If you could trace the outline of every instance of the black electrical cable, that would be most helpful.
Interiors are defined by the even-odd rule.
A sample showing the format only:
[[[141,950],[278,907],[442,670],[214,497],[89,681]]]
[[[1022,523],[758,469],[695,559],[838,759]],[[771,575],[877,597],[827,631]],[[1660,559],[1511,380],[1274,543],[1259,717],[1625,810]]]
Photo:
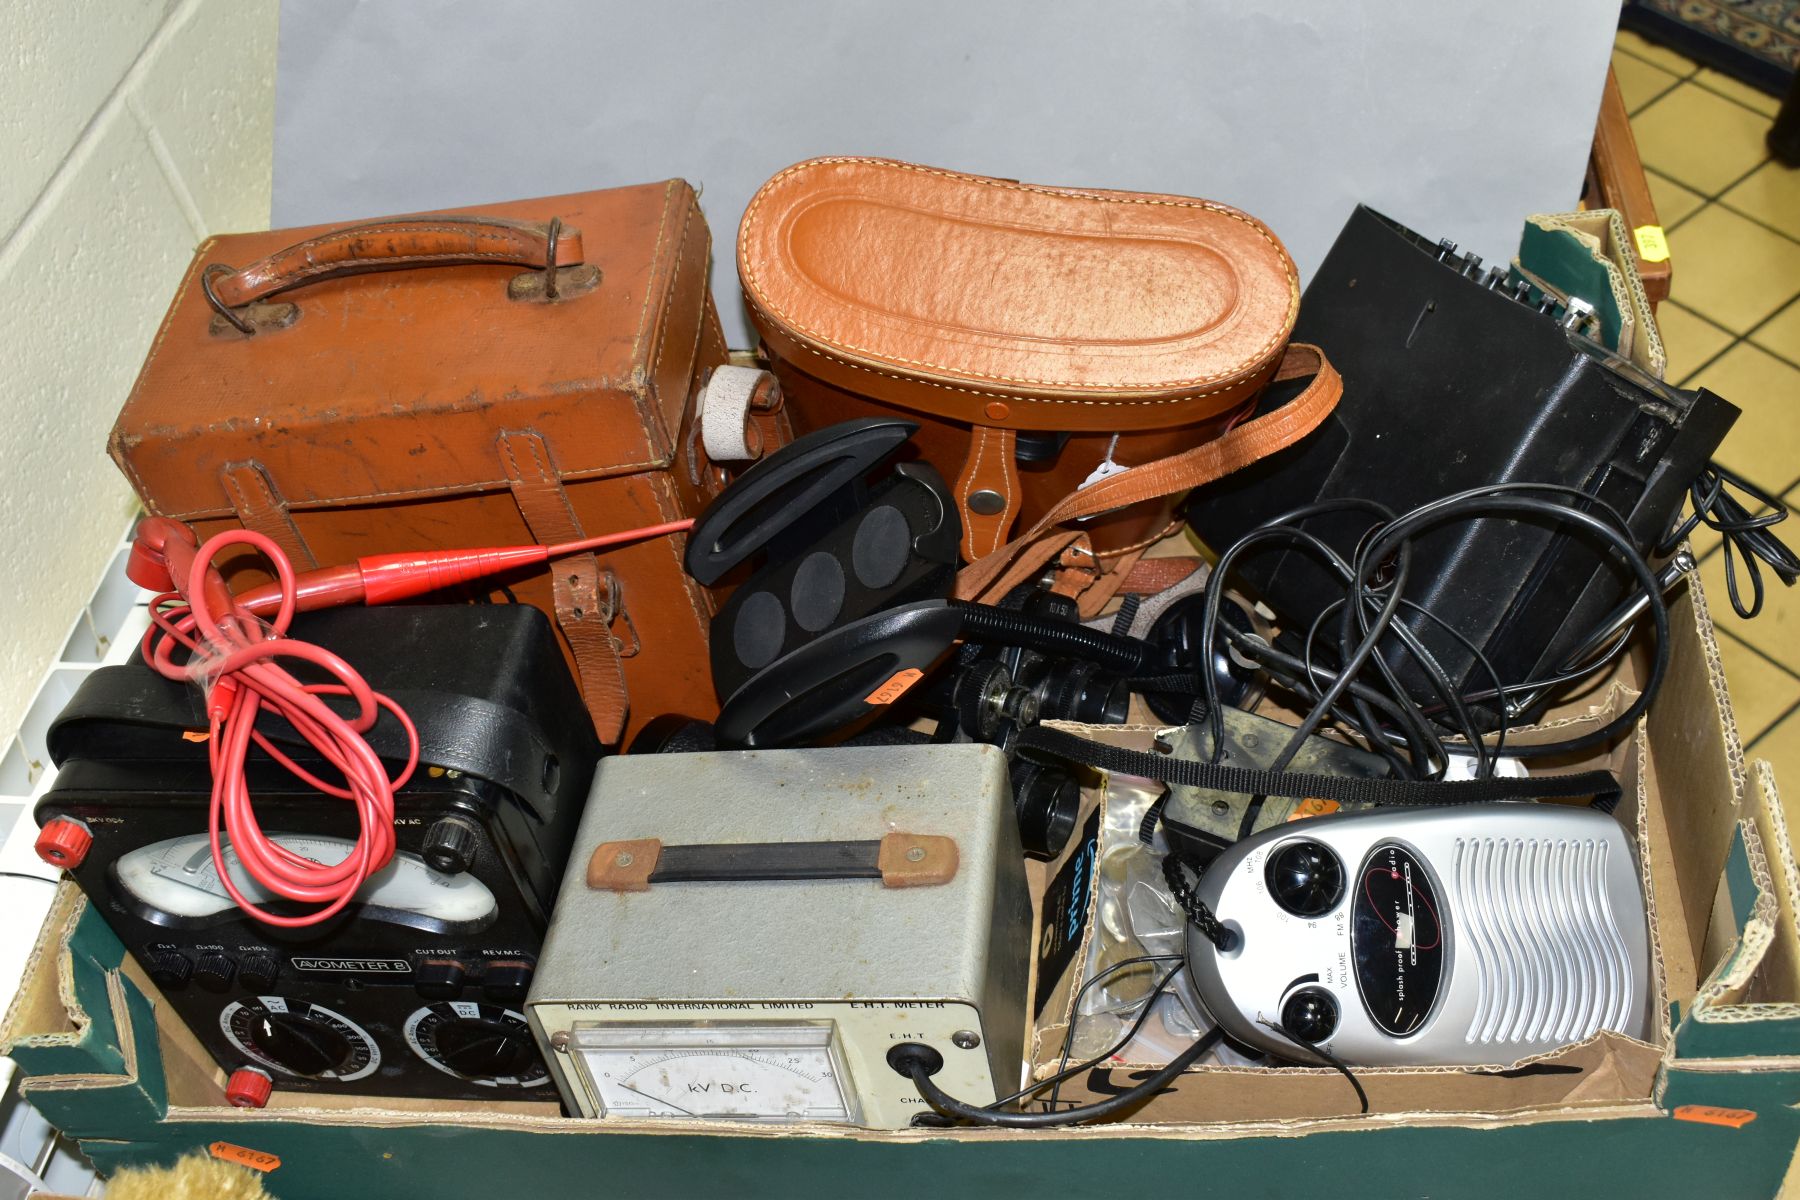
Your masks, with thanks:
[[[1362,1084],[1353,1071],[1340,1059],[1322,1046],[1304,1041],[1295,1037],[1284,1028],[1268,1021],[1260,1023],[1303,1051],[1316,1055],[1346,1078],[1356,1092],[1363,1114],[1368,1113],[1370,1108],[1368,1096]]]
[[[1461,703],[1454,686],[1422,644],[1413,645],[1414,639],[1408,638],[1408,644],[1415,657],[1425,668],[1434,690],[1457,718],[1464,739],[1473,742],[1480,740],[1481,731]],[[1411,712],[1425,732],[1426,753],[1421,760],[1417,738],[1409,736],[1407,740],[1416,764],[1421,766],[1428,777],[1439,774],[1438,764],[1448,765],[1448,752],[1420,710],[1412,705],[1404,705],[1400,711]],[[1322,699],[1326,688],[1337,676],[1330,675],[1321,682],[1321,671],[1314,659],[1314,644],[1325,621],[1339,612],[1347,601],[1336,601],[1324,609],[1309,628],[1303,645],[1302,664],[1318,698]],[[1290,740],[1278,762],[1290,762],[1300,746]],[[1478,762],[1478,778],[1487,776],[1487,756],[1484,750]],[[1347,694],[1356,695],[1354,681]],[[1396,632],[1406,630],[1403,625],[1395,624]],[[1374,662],[1385,665],[1385,660],[1377,656]],[[1396,692],[1401,691],[1396,680],[1394,686]]]
[[[1420,507],[1387,525],[1370,543],[1357,567],[1357,589],[1363,588],[1386,552],[1417,532],[1453,519],[1510,514],[1533,515],[1573,525],[1610,544],[1644,592],[1655,631],[1655,649],[1651,667],[1636,698],[1617,716],[1599,729],[1554,743],[1515,746],[1514,757],[1544,757],[1609,744],[1632,729],[1654,699],[1668,670],[1671,654],[1670,620],[1659,580],[1630,539],[1623,522],[1612,509],[1576,489],[1550,485],[1501,485],[1462,493]],[[1352,674],[1379,643],[1382,626],[1372,624],[1354,652],[1340,670]],[[1611,525],[1585,509],[1545,500],[1535,491],[1584,498],[1614,518]],[[1367,616],[1360,602],[1349,609],[1360,617]],[[1397,604],[1383,606],[1389,620]]]
[[[1306,678],[1306,664],[1299,658],[1281,651],[1259,636],[1242,634],[1225,626],[1223,632],[1231,645],[1258,662],[1261,667],[1280,679],[1309,702],[1316,700],[1318,693],[1312,681]],[[1374,709],[1390,717],[1397,730],[1409,720],[1421,719],[1412,706],[1399,704],[1390,697],[1360,682],[1352,682],[1352,693],[1360,696]],[[1361,729],[1347,720],[1374,748],[1386,740],[1378,737],[1381,728]],[[1417,778],[1412,766],[1391,758],[1399,778]],[[1401,732],[1394,735],[1410,746],[1411,742]],[[1345,719],[1341,710],[1333,715],[1341,721]]]
[[[1110,965],[1085,982],[1077,992],[1071,1007],[1072,1017],[1063,1041],[1058,1073],[1035,1082],[985,1107],[996,1111],[1093,1066],[1116,1053],[1128,1044],[1142,1026],[1144,1017],[1176,972],[1169,972],[1146,999],[1139,1017],[1123,1037],[1102,1053],[1072,1067],[1066,1066],[1073,1042],[1074,1030],[1081,1017],[1080,1004],[1089,990],[1127,968],[1152,963],[1172,962],[1185,963],[1185,953],[1136,955]]]
[[[916,1060],[906,1063],[905,1071],[913,1080],[922,1098],[937,1112],[965,1123],[1005,1128],[1050,1128],[1110,1119],[1121,1115],[1148,1101],[1214,1047],[1223,1037],[1216,1025],[1204,1033],[1167,1064],[1136,1085],[1102,1101],[1055,1112],[1018,1113],[994,1112],[947,1095],[932,1079],[923,1062]]]
[[[1217,644],[1222,585],[1237,558],[1266,541],[1283,540],[1303,547],[1336,571],[1343,560],[1319,539],[1285,524],[1328,512],[1360,511],[1376,516],[1380,523],[1363,537],[1350,570],[1345,603],[1340,606],[1340,652],[1336,671],[1329,673],[1303,659],[1300,666],[1315,683],[1328,679],[1284,751],[1283,766],[1327,717],[1342,711],[1341,703],[1371,658],[1403,704],[1418,707],[1394,681],[1377,647],[1391,632],[1436,685],[1442,667],[1413,651],[1420,645],[1398,618],[1404,606],[1448,628],[1424,607],[1409,604],[1404,597],[1410,540],[1420,532],[1451,520],[1499,516],[1534,517],[1573,527],[1590,540],[1600,540],[1623,561],[1646,594],[1656,638],[1656,654],[1640,695],[1624,712],[1598,730],[1556,743],[1512,748],[1516,758],[1560,754],[1611,741],[1631,727],[1652,700],[1667,670],[1669,625],[1659,583],[1631,541],[1624,522],[1612,507],[1577,489],[1551,485],[1512,484],[1461,492],[1395,517],[1382,506],[1366,501],[1323,502],[1299,508],[1242,537],[1224,552],[1214,570],[1199,638],[1202,648]],[[1469,727],[1466,713],[1453,713],[1471,745],[1487,745],[1487,738]],[[1507,685],[1494,674],[1491,663],[1478,659],[1498,694],[1506,695],[1519,685]],[[1204,696],[1210,707],[1217,704],[1217,683],[1203,672]],[[1214,761],[1222,745],[1222,714],[1213,713]],[[1359,730],[1365,737],[1380,736],[1366,719]],[[1499,713],[1502,741],[1508,715],[1503,703]],[[1456,640],[1473,650],[1467,639],[1452,631]],[[1240,642],[1226,626],[1227,640]]]
[[[1147,1022],[1158,1001],[1176,976],[1186,967],[1182,960],[1162,975],[1140,1006],[1134,1019],[1123,1036],[1105,1051],[1071,1068],[1068,1062],[1072,1047],[1075,1022],[1079,1017],[1078,1001],[1075,1015],[1066,1033],[1056,1073],[1034,1086],[1040,1088],[1047,1083],[1052,1089],[1046,1104],[1046,1109],[1054,1111],[1060,1099],[1060,1085],[1069,1078],[1122,1051],[1132,1041]],[[1182,955],[1170,956],[1181,960]]]
[[[1769,528],[1787,519],[1789,511],[1781,500],[1717,463],[1712,461],[1690,485],[1689,494],[1693,511],[1658,547],[1659,553],[1668,553],[1702,523],[1722,534],[1726,589],[1732,606],[1739,616],[1747,620],[1759,614],[1765,597],[1759,562],[1769,567],[1786,587],[1800,581],[1800,558]],[[1751,603],[1743,604],[1737,583],[1737,567],[1740,559],[1753,589]],[[1729,486],[1748,495],[1757,505],[1771,510],[1759,516],[1726,490]]]
[[[1164,857],[1162,864],[1165,880],[1172,897],[1188,919],[1217,950],[1228,951],[1236,945],[1236,935],[1223,925],[1186,879],[1185,870],[1193,870],[1196,876],[1202,874],[1202,868],[1185,860],[1181,855],[1172,851]]]
[[[1321,501],[1289,511],[1240,539],[1222,555],[1212,574],[1202,626],[1201,646],[1210,647],[1215,630],[1223,629],[1229,639],[1236,631],[1221,625],[1218,620],[1224,589],[1218,585],[1230,570],[1235,559],[1258,542],[1280,538],[1297,542],[1326,564],[1349,584],[1355,577],[1352,568],[1322,539],[1289,523],[1315,516],[1348,510],[1365,512],[1385,522],[1394,519],[1393,511],[1372,500]],[[1409,714],[1403,727],[1409,730],[1407,740],[1417,760],[1420,754],[1415,726],[1424,729],[1432,746],[1423,773],[1434,774],[1433,762],[1448,763],[1448,757],[1415,709],[1389,664],[1377,655],[1375,663],[1393,695],[1402,698],[1401,709]],[[1404,584],[1411,548],[1403,544],[1396,553],[1393,586],[1399,588]],[[1286,765],[1302,744],[1308,731],[1291,739],[1277,765]],[[1222,713],[1212,717],[1215,762],[1222,744],[1223,726]],[[1373,745],[1375,722],[1360,710],[1364,735]],[[1424,648],[1404,626],[1397,634],[1408,648]],[[1209,675],[1202,681],[1207,684],[1207,703],[1217,705],[1216,684]],[[1479,735],[1477,730],[1466,726],[1465,733]],[[1337,710],[1335,700],[1326,709]],[[1364,535],[1365,543],[1373,531]]]
[[[1215,646],[1225,588],[1223,584],[1236,560],[1261,543],[1279,539],[1301,543],[1334,564],[1343,562],[1322,540],[1288,523],[1340,507],[1334,504],[1313,504],[1294,510],[1246,534],[1222,553],[1209,578],[1199,638],[1199,651],[1202,661],[1211,655]],[[1200,674],[1212,737],[1211,761],[1220,761],[1224,750],[1224,724],[1215,672],[1203,669]],[[1383,506],[1372,504],[1360,507],[1372,508],[1377,515],[1391,517],[1392,513]]]
[[[1621,655],[1630,642],[1630,628],[1620,631],[1602,653],[1591,656],[1581,664],[1569,666],[1548,676],[1464,695],[1465,702],[1480,702],[1559,686],[1563,684],[1590,677]]]
[[[1488,678],[1496,690],[1504,691],[1506,686],[1486,654],[1468,637],[1424,606],[1403,599],[1401,607],[1429,620],[1471,655],[1472,660]],[[1508,727],[1503,710],[1493,744],[1485,758],[1480,748],[1486,745],[1481,730],[1465,712],[1460,721],[1465,739],[1477,753],[1477,778],[1487,778],[1492,772],[1492,762],[1503,754]],[[1405,641],[1448,707],[1470,704],[1476,696],[1455,694],[1454,684],[1422,643],[1409,635]],[[1419,713],[1434,712],[1405,704],[1403,711]],[[1410,631],[1396,618],[1395,631],[1410,635]],[[1308,672],[1312,673],[1309,635],[1307,666]],[[1441,757],[1446,753],[1440,741],[1435,747]],[[1338,609],[1343,602],[1335,602],[1328,611]],[[1233,632],[1228,626],[1225,630],[1228,642]],[[1396,681],[1395,691],[1403,691]],[[1385,662],[1377,655],[1376,662]]]
[[[932,1081],[924,1056],[894,1063],[912,1079],[919,1093],[935,1113],[954,1122],[1001,1128],[1050,1128],[1115,1118],[1154,1096],[1222,1041],[1222,1029],[1214,1024],[1171,1061],[1134,1086],[1102,1101],[1067,1109],[1055,1108],[1062,1083],[1120,1052],[1134,1040],[1174,978],[1187,967],[1186,954],[1136,955],[1114,964],[1087,980],[1075,995],[1056,1072],[986,1106],[974,1106],[947,1094]],[[1083,999],[1091,988],[1131,966],[1171,961],[1177,964],[1164,973],[1140,1005],[1136,1017],[1121,1037],[1099,1054],[1072,1066],[1068,1064]],[[1363,1114],[1370,1110],[1366,1091],[1349,1067],[1323,1047],[1301,1042],[1283,1029],[1270,1026],[1287,1041],[1325,1061],[1345,1076],[1358,1096]],[[1193,920],[1193,912],[1181,898],[1184,892],[1211,916],[1186,883],[1172,855],[1164,863],[1178,902]],[[1052,1089],[1047,1111],[1027,1113],[999,1111],[1047,1087]],[[923,1114],[913,1122],[923,1124]]]

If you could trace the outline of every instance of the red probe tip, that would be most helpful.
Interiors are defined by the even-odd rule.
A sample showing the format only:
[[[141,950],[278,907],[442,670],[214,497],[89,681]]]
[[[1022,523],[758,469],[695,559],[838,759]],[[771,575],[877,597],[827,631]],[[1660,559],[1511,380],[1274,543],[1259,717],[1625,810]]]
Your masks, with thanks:
[[[357,559],[363,586],[363,602],[371,606],[389,603],[468,583],[511,570],[539,565],[547,561],[548,551],[542,545],[453,551],[430,551],[368,556]]]

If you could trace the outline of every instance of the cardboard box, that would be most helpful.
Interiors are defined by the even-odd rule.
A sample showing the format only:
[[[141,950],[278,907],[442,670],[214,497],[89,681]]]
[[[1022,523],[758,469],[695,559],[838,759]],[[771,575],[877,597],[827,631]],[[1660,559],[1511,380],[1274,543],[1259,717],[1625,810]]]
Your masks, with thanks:
[[[758,1127],[666,1122],[601,1125],[561,1118],[552,1104],[359,1103],[280,1095],[261,1112],[224,1107],[220,1072],[179,1023],[158,1022],[153,990],[100,919],[65,885],[0,1037],[26,1073],[25,1094],[105,1171],[125,1164],[166,1163],[197,1149],[264,1163],[268,1187],[280,1197],[757,1195],[804,1196],[1089,1195],[1139,1189],[1347,1197],[1537,1195],[1774,1196],[1800,1136],[1800,949],[1794,905],[1800,882],[1771,772],[1744,764],[1704,603],[1697,589],[1674,604],[1673,670],[1639,737],[1617,750],[1648,857],[1667,1022],[1654,1047],[1606,1035],[1560,1056],[1580,1072],[1495,1079],[1400,1071],[1371,1081],[1376,1112],[1355,1116],[1341,1079],[1303,1070],[1193,1074],[1127,1124],[1049,1131],[952,1130],[867,1131],[822,1126]]]

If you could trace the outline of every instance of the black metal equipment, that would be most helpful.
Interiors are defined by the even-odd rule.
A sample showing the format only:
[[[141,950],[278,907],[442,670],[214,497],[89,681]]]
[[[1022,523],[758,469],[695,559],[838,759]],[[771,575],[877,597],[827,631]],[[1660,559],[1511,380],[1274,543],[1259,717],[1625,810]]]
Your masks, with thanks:
[[[138,662],[95,671],[80,687],[49,733],[59,775],[34,814],[40,825],[61,817],[85,823],[93,844],[70,873],[196,1036],[226,1071],[259,1070],[281,1089],[363,1095],[495,1100],[555,1098],[521,1011],[600,748],[546,618],[528,605],[441,606],[339,609],[296,617],[293,633],[343,656],[412,717],[420,734],[420,766],[396,796],[396,855],[341,915],[322,925],[287,932],[252,920],[220,887],[207,835],[209,787],[205,702],[197,689],[166,679]],[[310,790],[258,749],[245,764],[258,817],[269,836],[309,858],[342,857],[358,833],[352,806]],[[397,722],[385,713],[367,738],[385,761],[405,761],[407,744]],[[263,730],[304,766],[332,778],[284,722],[269,718]],[[241,889],[256,888],[226,849],[228,870]]]
[[[1197,493],[1188,511],[1195,530],[1218,550],[1281,515],[1322,501],[1371,500],[1396,514],[1468,489],[1523,483],[1579,489],[1620,515],[1637,547],[1647,555],[1671,530],[1686,493],[1739,413],[1710,391],[1684,392],[1655,379],[1578,332],[1582,320],[1510,283],[1504,270],[1479,271],[1479,260],[1429,241],[1365,207],[1357,208],[1304,294],[1294,339],[1321,346],[1344,377],[1344,398],[1324,426],[1302,441]],[[1469,692],[1491,680],[1472,650],[1478,647],[1504,681],[1553,677],[1636,585],[1605,547],[1568,526],[1520,516],[1444,525],[1421,533],[1413,544],[1406,596],[1439,618],[1412,628],[1449,678]],[[1304,631],[1344,597],[1344,581],[1290,540],[1260,547],[1237,562],[1237,572],[1292,630]],[[1379,518],[1366,508],[1313,515],[1298,524],[1348,559]],[[1414,659],[1396,653],[1391,665],[1418,703],[1438,700]]]

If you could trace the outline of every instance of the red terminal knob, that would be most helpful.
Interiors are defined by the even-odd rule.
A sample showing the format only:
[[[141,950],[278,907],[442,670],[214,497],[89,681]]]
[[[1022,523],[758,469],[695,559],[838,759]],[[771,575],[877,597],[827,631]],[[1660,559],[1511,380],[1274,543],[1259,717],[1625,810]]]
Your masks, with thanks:
[[[263,1108],[272,1095],[273,1085],[271,1076],[265,1071],[251,1066],[234,1070],[228,1080],[225,1091],[226,1097],[232,1106],[242,1108]]]
[[[60,817],[51,820],[42,827],[34,845],[35,850],[40,859],[53,867],[72,870],[80,866],[89,851],[93,838],[86,823],[76,818]]]

